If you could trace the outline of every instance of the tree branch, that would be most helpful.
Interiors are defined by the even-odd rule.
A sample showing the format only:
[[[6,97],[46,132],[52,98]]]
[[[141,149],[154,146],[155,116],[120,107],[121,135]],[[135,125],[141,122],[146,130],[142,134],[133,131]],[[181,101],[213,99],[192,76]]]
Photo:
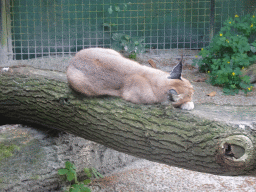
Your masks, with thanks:
[[[137,105],[118,98],[111,97],[89,98],[71,90],[67,83],[66,76],[64,73],[54,71],[37,69],[30,67],[21,66],[19,67],[10,67],[6,73],[0,67],[0,115],[1,119],[9,120],[9,123],[17,122],[25,124],[34,124],[61,130],[99,143],[119,151],[149,160],[198,171],[224,175],[255,175],[255,132],[249,127],[242,128],[211,120],[201,117],[196,110],[190,112],[159,104],[153,105]]]

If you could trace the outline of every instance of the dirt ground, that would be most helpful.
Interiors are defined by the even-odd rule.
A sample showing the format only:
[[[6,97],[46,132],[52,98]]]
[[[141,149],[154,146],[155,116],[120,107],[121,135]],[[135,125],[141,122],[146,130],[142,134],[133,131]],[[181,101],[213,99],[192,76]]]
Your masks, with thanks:
[[[200,192],[247,192],[256,192],[256,178],[248,176],[240,176],[236,177],[232,176],[220,176],[204,173],[197,172],[152,162],[145,160],[139,160],[134,162],[130,165],[105,176],[103,179],[96,180],[92,182],[92,186],[90,186],[93,192]]]

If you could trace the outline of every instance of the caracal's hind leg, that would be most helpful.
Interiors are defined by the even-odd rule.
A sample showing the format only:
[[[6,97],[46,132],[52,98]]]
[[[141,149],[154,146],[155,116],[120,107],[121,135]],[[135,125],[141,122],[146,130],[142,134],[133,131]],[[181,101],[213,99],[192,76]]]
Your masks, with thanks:
[[[88,79],[83,72],[82,72],[74,67],[75,66],[70,65],[67,70],[67,75],[68,81],[72,88],[79,92],[89,96],[94,96],[95,94],[93,87],[90,83]]]

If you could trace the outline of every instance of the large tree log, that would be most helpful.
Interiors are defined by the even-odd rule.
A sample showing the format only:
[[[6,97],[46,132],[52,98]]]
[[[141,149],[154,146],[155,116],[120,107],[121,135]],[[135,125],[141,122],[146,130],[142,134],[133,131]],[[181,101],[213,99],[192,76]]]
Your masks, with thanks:
[[[230,125],[221,121],[211,120],[207,119],[200,114],[200,110],[196,110],[189,112],[174,108],[170,105],[138,105],[127,102],[119,98],[110,97],[90,98],[75,92],[68,86],[65,73],[47,70],[36,69],[31,67],[12,67],[7,71],[0,69],[0,116],[3,123],[11,123],[16,122],[26,124],[35,124],[68,132],[86,139],[94,141],[119,151],[139,157],[154,161],[198,171],[224,175],[255,175],[256,171],[255,156],[255,140],[256,142],[255,130],[249,126],[238,126]],[[207,105],[195,107],[204,111],[215,109],[216,106]],[[248,113],[255,117],[255,105]]]

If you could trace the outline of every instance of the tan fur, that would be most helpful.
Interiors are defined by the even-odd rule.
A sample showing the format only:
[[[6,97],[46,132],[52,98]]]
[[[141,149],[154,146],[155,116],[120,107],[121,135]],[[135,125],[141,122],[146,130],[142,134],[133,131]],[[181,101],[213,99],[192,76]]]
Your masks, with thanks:
[[[126,100],[135,103],[139,103],[150,104],[168,101],[168,90],[174,89],[179,95],[179,99],[172,104],[176,107],[179,107],[183,104],[192,101],[192,96],[194,91],[192,86],[188,80],[182,78],[182,80],[176,79],[168,79],[169,73],[156,69],[141,65],[136,62],[123,57],[122,55],[112,49],[96,48],[90,48],[79,51],[71,60],[67,70],[67,75],[68,81],[72,88],[79,92],[89,96],[109,95],[121,97]]]

